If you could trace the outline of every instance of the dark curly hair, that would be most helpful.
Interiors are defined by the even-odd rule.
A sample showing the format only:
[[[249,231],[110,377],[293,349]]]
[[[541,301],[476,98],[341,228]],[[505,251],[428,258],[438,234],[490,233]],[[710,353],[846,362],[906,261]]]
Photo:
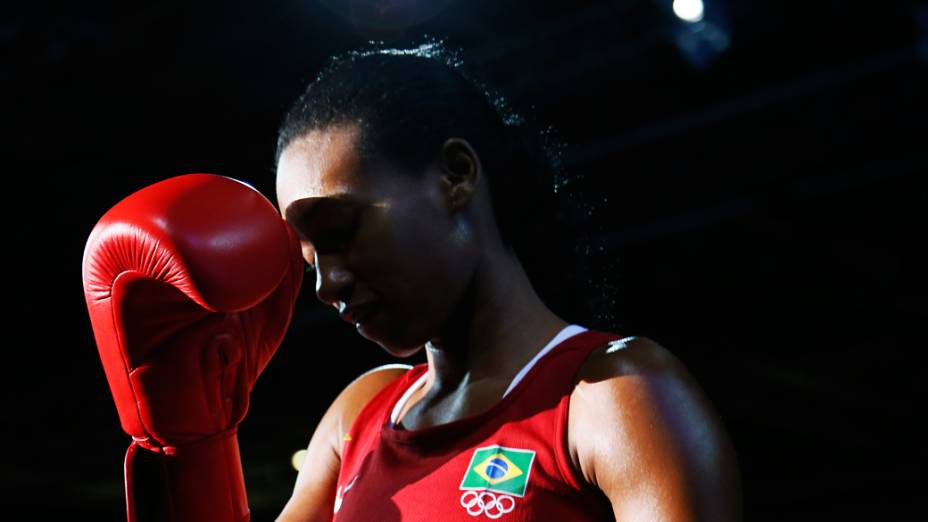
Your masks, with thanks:
[[[589,311],[577,295],[576,250],[566,228],[569,208],[559,202],[558,191],[567,181],[562,168],[563,143],[555,138],[553,127],[537,128],[529,124],[525,116],[512,111],[508,100],[464,68],[459,51],[449,51],[442,41],[430,41],[409,49],[385,48],[372,41],[372,48],[351,51],[332,58],[330,63],[311,81],[286,114],[278,132],[275,166],[286,146],[310,131],[351,123],[360,127],[359,152],[362,162],[384,157],[413,175],[418,175],[435,159],[444,141],[452,136],[467,139],[479,156],[489,185],[494,215],[504,242],[515,252],[540,296],[560,315],[582,321]],[[545,281],[555,283],[545,288]]]

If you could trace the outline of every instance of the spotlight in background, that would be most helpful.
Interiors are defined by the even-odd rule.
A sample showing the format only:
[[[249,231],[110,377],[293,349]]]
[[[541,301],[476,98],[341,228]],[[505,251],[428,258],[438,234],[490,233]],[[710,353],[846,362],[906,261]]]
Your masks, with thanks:
[[[294,469],[298,471],[300,470],[307,453],[307,449],[302,449],[295,452],[292,456],[291,460],[291,464]]]
[[[702,0],[674,0],[672,6],[673,12],[681,19],[687,22],[692,23],[698,22],[702,20],[704,16],[704,5]]]
[[[672,4],[667,0],[663,0],[660,4],[666,8],[670,4],[673,13],[678,20],[675,25],[674,36],[675,43],[685,60],[692,66],[699,69],[705,68],[712,64],[729,47],[731,40],[725,9],[724,0],[673,0]]]

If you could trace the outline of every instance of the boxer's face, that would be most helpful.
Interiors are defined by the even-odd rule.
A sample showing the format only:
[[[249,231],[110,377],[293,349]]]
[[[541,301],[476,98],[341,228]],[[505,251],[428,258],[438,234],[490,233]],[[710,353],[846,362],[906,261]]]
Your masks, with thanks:
[[[476,258],[473,241],[461,213],[449,209],[448,182],[443,181],[440,169],[430,167],[422,177],[401,172],[387,162],[364,167],[355,149],[357,130],[353,127],[336,127],[325,130],[315,130],[292,142],[281,154],[276,175],[276,192],[281,213],[300,235],[303,257],[315,270],[317,295],[320,300],[337,308],[370,301],[375,303],[372,313],[356,325],[361,335],[382,345],[388,352],[400,357],[412,355],[437,333],[453,312],[475,269]]]

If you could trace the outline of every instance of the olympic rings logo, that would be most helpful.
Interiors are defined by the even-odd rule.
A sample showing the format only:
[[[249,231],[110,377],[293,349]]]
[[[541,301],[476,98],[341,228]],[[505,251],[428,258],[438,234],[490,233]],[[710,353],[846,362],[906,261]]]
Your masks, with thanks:
[[[491,492],[485,490],[481,491],[475,491],[471,490],[463,493],[460,500],[461,504],[471,516],[477,516],[484,514],[491,519],[498,519],[503,515],[512,511],[515,506],[515,500],[512,496],[506,495],[499,495],[498,497]]]

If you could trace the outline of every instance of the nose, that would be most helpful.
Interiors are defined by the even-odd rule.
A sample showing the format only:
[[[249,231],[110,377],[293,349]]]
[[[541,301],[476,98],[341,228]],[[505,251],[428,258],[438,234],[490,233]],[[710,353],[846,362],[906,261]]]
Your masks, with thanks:
[[[355,282],[355,277],[352,271],[347,268],[338,255],[323,255],[317,253],[316,272],[316,293],[319,300],[338,309],[340,301],[349,305]]]

